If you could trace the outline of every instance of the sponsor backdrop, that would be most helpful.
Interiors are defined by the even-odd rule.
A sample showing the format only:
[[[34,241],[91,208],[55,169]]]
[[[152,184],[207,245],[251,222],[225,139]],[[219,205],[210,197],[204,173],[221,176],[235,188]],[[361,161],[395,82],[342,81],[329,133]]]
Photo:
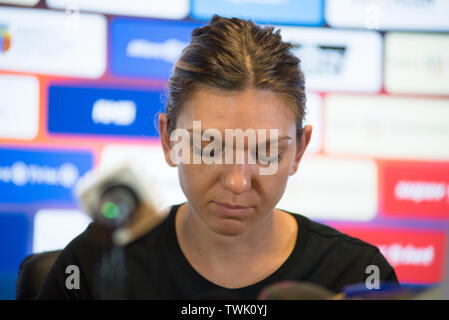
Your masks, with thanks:
[[[176,170],[165,164],[154,123],[157,113],[164,110],[166,84],[174,62],[188,43],[193,29],[206,23],[213,14],[242,17],[280,28],[283,38],[297,44],[293,52],[301,58],[308,91],[308,121],[314,128],[312,142],[298,173],[291,178],[279,207],[306,215],[378,246],[396,270],[401,283],[430,284],[442,281],[445,276],[449,211],[449,0],[378,1],[370,0],[164,0],[0,0],[0,299],[14,299],[18,266],[25,256],[31,253],[63,248],[68,242],[85,229],[90,220],[78,207],[71,189],[84,173],[97,166],[111,166],[128,156],[143,159],[148,165],[141,171],[156,179],[165,206],[186,200],[178,184]]]

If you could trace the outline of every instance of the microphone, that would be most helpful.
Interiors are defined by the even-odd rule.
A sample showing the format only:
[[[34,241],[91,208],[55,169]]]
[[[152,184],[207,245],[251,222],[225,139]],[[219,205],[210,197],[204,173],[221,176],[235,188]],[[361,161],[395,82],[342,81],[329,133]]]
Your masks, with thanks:
[[[427,293],[429,294],[433,292],[434,285],[410,284],[402,284],[402,285],[395,283],[381,282],[378,288],[368,289],[364,283],[353,284],[345,286],[342,291],[342,298],[345,300],[411,300],[420,299],[421,295]]]
[[[271,285],[262,290],[257,300],[333,300],[339,298],[333,292],[319,285],[309,282],[303,282],[286,280]]]
[[[258,298],[260,300],[376,300],[380,299],[385,300],[399,300],[410,299],[424,290],[424,286],[417,286],[411,285],[405,286],[401,286],[397,284],[383,283],[379,289],[368,289],[364,283],[359,283],[345,286],[341,293],[336,294],[320,285],[310,282],[288,281],[282,281],[269,286],[261,292]]]
[[[83,209],[93,220],[93,226],[94,232],[104,244],[122,246],[141,234],[152,229],[165,217],[166,211],[160,211],[161,198],[155,189],[153,179],[142,173],[142,166],[149,165],[134,159],[128,158],[117,165],[106,168],[100,167],[90,171],[80,178],[75,188],[75,195],[78,199]],[[130,227],[134,228],[135,234],[131,235],[129,231]]]

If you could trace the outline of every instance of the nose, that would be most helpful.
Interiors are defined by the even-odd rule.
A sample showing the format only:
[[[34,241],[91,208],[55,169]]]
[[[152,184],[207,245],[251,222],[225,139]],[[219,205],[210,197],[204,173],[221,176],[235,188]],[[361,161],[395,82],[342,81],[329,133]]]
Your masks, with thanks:
[[[222,181],[225,189],[230,191],[235,194],[240,194],[251,190],[252,184],[251,180],[253,175],[251,174],[252,170],[251,165],[247,164],[231,164],[229,165],[224,165],[224,171],[222,174]]]

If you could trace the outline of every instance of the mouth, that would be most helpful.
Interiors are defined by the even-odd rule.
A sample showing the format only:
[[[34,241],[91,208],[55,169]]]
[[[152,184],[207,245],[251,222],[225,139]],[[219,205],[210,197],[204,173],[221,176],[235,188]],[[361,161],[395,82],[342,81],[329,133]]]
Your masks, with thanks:
[[[228,216],[240,216],[249,213],[253,208],[253,206],[249,206],[237,204],[224,203],[218,202],[213,202],[213,205],[222,213]]]

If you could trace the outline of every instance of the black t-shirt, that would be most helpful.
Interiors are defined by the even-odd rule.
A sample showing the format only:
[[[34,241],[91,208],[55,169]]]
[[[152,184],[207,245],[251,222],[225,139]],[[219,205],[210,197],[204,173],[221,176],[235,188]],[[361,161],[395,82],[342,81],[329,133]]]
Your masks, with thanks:
[[[310,220],[302,215],[290,213],[298,222],[298,234],[295,248],[285,262],[273,273],[266,278],[254,284],[242,288],[230,289],[219,286],[206,279],[193,268],[183,254],[178,243],[175,227],[175,216],[180,205],[176,205],[171,208],[169,215],[162,223],[142,237],[122,248],[117,248],[111,251],[99,245],[92,233],[92,224],[81,234],[69,243],[65,249],[61,252],[38,293],[38,299],[199,299],[203,298],[256,299],[262,290],[271,284],[285,280],[313,282],[339,294],[345,285],[364,283],[369,275],[366,270],[368,265],[375,265],[379,267],[381,282],[398,283],[395,271],[375,246],[344,234],[330,227]],[[73,267],[66,268],[71,265],[77,267],[79,273],[75,274]]]

